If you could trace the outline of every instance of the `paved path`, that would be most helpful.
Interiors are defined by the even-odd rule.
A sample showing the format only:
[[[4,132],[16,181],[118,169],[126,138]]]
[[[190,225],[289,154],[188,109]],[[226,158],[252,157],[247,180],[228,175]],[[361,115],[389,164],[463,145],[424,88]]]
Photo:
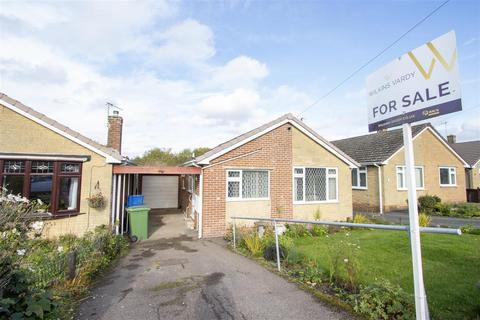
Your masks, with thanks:
[[[181,235],[144,242],[135,246],[128,255],[120,261],[116,268],[101,281],[93,292],[93,296],[82,303],[77,312],[77,319],[240,319],[350,319],[349,315],[335,310],[315,299],[309,294],[299,289],[295,285],[272,273],[256,263],[227,249],[223,240],[195,240],[193,236],[185,234]],[[168,226],[178,225],[178,219],[184,219],[181,215],[164,216],[162,227],[166,232]],[[178,234],[171,227],[167,234]]]
[[[476,227],[480,228],[480,219],[474,218],[459,218],[439,216],[430,216],[432,220],[431,221],[431,226],[437,226],[457,228],[466,225],[470,224]],[[403,224],[405,225],[409,223],[408,212],[400,211],[396,212],[390,212],[378,217],[385,219],[388,221],[399,224]]]

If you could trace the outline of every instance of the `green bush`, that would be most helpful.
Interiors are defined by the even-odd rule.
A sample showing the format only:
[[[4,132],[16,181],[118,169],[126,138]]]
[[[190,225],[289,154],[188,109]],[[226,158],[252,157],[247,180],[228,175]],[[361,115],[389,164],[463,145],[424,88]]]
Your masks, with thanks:
[[[277,257],[276,249],[276,245],[274,244],[269,244],[264,248],[263,255],[264,258],[269,261],[276,261]],[[285,253],[287,252],[285,248],[280,244],[279,245],[279,251],[280,261],[284,260],[287,254]]]
[[[478,228],[471,224],[468,224],[461,227],[461,229],[462,233],[467,234],[469,234],[480,235],[480,228]]]
[[[381,282],[372,284],[367,286],[361,286],[359,294],[353,296],[353,300],[354,310],[359,313],[364,315],[369,319],[415,319],[415,308],[412,302],[413,298],[404,291],[400,286],[391,284],[390,282],[385,280]]]
[[[418,201],[419,211],[422,211],[428,214],[433,213],[437,204],[441,203],[441,199],[438,196],[434,195],[426,195],[418,197]]]
[[[286,226],[286,230],[285,235],[292,238],[299,238],[305,236],[310,236],[310,234],[308,230],[304,224],[287,224]]]
[[[360,214],[356,214],[353,218],[352,222],[354,223],[361,224],[370,223],[370,220],[364,215]]]
[[[419,225],[421,227],[428,227],[430,225],[431,221],[431,217],[430,217],[423,212],[418,215]]]
[[[451,215],[452,211],[452,205],[447,203],[437,203],[432,213],[433,214],[445,216],[447,216]]]
[[[317,225],[313,225],[310,231],[311,235],[315,237],[317,237],[324,236],[328,234],[328,227],[326,226]]]
[[[463,204],[458,204],[454,206],[456,213],[458,216],[469,217],[480,217],[480,207],[478,204],[474,203],[461,203]]]
[[[254,232],[253,232],[243,236],[243,242],[246,248],[252,255],[256,256],[260,256],[262,253],[262,249],[263,249],[262,245],[262,241],[258,234]]]

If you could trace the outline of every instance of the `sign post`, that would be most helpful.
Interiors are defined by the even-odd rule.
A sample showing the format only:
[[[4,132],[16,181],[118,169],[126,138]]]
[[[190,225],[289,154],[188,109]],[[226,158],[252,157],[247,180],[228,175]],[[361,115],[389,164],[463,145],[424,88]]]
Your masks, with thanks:
[[[406,175],[406,185],[408,192],[409,222],[409,230],[412,258],[416,315],[417,319],[424,320],[429,319],[427,299],[424,286],[416,188],[416,178],[412,132],[411,123],[462,110],[459,73],[458,69],[455,33],[451,31],[411,51],[370,75],[367,80],[369,132],[402,125],[405,157]]]

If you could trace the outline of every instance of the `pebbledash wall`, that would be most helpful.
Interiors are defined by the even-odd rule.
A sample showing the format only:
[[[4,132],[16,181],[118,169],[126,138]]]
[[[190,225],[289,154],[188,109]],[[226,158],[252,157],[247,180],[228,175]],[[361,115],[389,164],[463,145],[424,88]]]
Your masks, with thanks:
[[[423,166],[424,174],[424,188],[417,190],[417,196],[428,195],[437,195],[445,202],[453,203],[466,201],[466,194],[465,190],[466,186],[464,165],[430,130],[426,130],[414,139],[414,150],[415,166]],[[404,150],[402,149],[390,159],[387,164],[381,167],[384,212],[400,209],[404,209],[408,207],[407,201],[408,195],[406,190],[397,190],[396,166],[404,166]],[[353,195],[354,211],[377,211],[379,207],[378,184],[378,172],[376,167],[368,166],[368,190],[354,190]],[[440,186],[439,167],[456,167],[456,186]]]
[[[203,237],[223,236],[232,221],[231,216],[240,216],[269,217],[308,219],[313,219],[315,210],[320,209],[323,218],[331,220],[342,220],[352,216],[352,199],[350,183],[350,169],[348,165],[340,160],[301,132],[293,126],[287,123],[211,161],[210,165],[203,170]],[[334,203],[302,204],[293,204],[293,166],[329,166],[338,168],[339,201]],[[269,186],[269,200],[245,200],[226,200],[226,173],[227,169],[265,169],[270,171]],[[243,157],[239,157],[253,152],[255,153]],[[244,224],[252,225],[253,221]],[[225,161],[237,157],[235,160]]]
[[[82,146],[40,125],[5,107],[0,104],[0,152],[5,153],[50,154],[73,155],[90,156],[90,161],[83,162],[82,167],[80,202],[80,214],[70,217],[54,218],[46,221],[45,236],[50,238],[69,233],[80,235],[102,224],[109,225],[110,199],[112,183],[112,165],[107,163],[105,158]],[[107,205],[103,210],[90,209],[86,201],[90,191],[90,186],[95,186],[97,182],[103,194],[107,199]]]

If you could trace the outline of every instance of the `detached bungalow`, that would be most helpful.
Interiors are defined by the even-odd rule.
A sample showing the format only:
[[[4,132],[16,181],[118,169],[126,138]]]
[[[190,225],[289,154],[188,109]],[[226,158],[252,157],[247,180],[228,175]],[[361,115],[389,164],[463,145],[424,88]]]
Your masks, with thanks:
[[[19,194],[31,199],[41,199],[44,205],[42,218],[50,219],[44,234],[49,238],[68,233],[81,234],[100,225],[110,223],[112,179],[113,165],[123,163],[120,155],[122,118],[116,115],[109,116],[109,147],[98,143],[11,98],[0,92],[0,186],[8,189],[10,193]],[[104,198],[104,205],[97,208],[90,208],[87,198],[101,194]]]
[[[203,155],[194,159],[188,165],[201,167],[201,173],[197,181],[198,185],[188,187],[194,191],[196,203],[191,206],[197,208],[199,235],[206,237],[222,236],[230,224],[232,216],[271,217],[279,217],[291,219],[314,219],[316,210],[321,213],[322,219],[335,220],[344,220],[352,215],[351,169],[357,168],[358,164],[347,155],[322,137],[291,114],[287,114],[275,120],[219,145]]]
[[[361,164],[361,168],[352,170],[353,205],[354,211],[386,212],[394,210],[407,208],[406,171],[405,167],[402,128],[334,141],[333,144]],[[430,124],[416,125],[412,129],[416,170],[417,195],[436,195],[446,202],[466,202],[465,185],[465,167],[469,166],[464,160],[443,138]]]

